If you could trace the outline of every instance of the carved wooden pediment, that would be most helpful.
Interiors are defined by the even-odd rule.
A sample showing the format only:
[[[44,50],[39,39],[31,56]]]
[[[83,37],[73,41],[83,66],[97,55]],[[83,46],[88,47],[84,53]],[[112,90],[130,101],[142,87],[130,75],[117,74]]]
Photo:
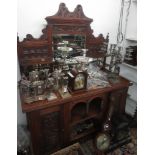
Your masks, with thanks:
[[[47,22],[50,23],[54,20],[58,19],[61,20],[59,19],[66,20],[83,20],[89,22],[89,23],[93,21],[91,18],[86,17],[84,13],[81,5],[77,5],[73,12],[70,12],[66,6],[65,3],[60,3],[59,8],[59,9],[55,15],[46,17]]]

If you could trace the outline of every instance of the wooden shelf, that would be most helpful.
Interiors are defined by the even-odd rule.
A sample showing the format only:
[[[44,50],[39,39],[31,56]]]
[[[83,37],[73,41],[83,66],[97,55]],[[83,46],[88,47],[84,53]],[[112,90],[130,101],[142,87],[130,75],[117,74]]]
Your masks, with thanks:
[[[100,110],[95,107],[96,106],[91,106],[91,108],[89,108],[88,113],[85,114],[85,116],[80,116],[81,112],[79,110],[79,113],[74,114],[76,115],[72,114],[71,116],[72,120],[71,121],[71,126],[76,125],[78,123],[80,123],[86,120],[93,118],[100,118],[101,116],[101,112],[100,114],[101,110],[100,108]]]
[[[88,115],[89,117],[100,118],[101,118],[102,113],[100,112],[103,110],[97,111],[93,109],[91,109],[90,111],[89,109]]]
[[[70,140],[73,141],[77,140],[92,133],[96,132],[97,130],[94,126],[91,130],[90,128],[89,130],[77,135],[77,136],[72,137],[74,136],[71,136]]]
[[[100,114],[93,112],[89,112],[87,116],[83,118],[82,118],[79,116],[72,116],[71,126],[73,126],[79,123],[83,122],[92,118],[100,118]]]

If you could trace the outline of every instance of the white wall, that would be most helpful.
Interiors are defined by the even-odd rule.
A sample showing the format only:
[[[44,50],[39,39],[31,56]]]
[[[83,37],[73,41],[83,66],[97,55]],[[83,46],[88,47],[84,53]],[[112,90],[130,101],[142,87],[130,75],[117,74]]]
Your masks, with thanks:
[[[77,5],[77,4],[81,4],[83,6],[83,10],[86,16],[93,19],[94,20],[91,26],[94,31],[94,35],[97,36],[101,33],[105,36],[106,36],[108,32],[110,34],[109,41],[111,43],[116,43],[116,38],[118,26],[120,12],[120,8],[121,0],[18,0],[17,13],[18,20],[17,23],[18,27],[17,28],[18,35],[20,40],[24,39],[26,35],[27,34],[31,34],[35,37],[39,37],[42,33],[42,29],[44,28],[46,24],[45,17],[48,16],[54,15],[57,11],[60,3],[64,2],[70,11],[73,11]],[[17,115],[18,119],[18,124],[24,124],[26,123],[25,114],[22,113],[21,110],[19,95],[18,96],[18,111]],[[19,66],[18,68],[18,74],[19,72]],[[18,76],[19,78],[19,73]]]
[[[129,12],[130,11],[129,13],[127,26],[126,35],[126,39],[130,39],[137,40],[137,2],[132,2],[131,5]]]

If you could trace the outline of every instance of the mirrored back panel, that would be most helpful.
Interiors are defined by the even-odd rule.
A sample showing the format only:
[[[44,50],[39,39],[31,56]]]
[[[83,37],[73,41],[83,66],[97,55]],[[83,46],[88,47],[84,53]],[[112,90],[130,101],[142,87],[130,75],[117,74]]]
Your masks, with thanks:
[[[69,42],[68,43],[68,46],[78,48],[85,48],[86,38],[86,36],[84,35],[74,34],[76,35],[68,34],[55,34],[57,35],[53,35],[53,39],[54,49],[56,49],[58,45],[64,44],[62,43],[65,41]]]
[[[53,46],[54,56],[56,58],[61,57],[65,55],[65,57],[72,57],[80,55],[84,54],[83,53],[82,49],[85,49],[86,45],[86,37],[85,35],[75,34],[55,34],[54,36],[53,34],[52,42]]]

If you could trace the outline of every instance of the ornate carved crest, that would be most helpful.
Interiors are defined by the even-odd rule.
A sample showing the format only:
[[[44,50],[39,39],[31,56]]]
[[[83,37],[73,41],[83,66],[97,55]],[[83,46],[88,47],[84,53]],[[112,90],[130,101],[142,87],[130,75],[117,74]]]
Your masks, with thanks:
[[[84,13],[81,5],[77,5],[73,12],[70,12],[66,6],[65,3],[60,3],[58,12],[55,14],[56,15],[46,17],[46,20],[49,21],[52,19],[58,19],[56,18],[63,19],[65,20],[66,19],[70,20],[68,19],[76,19],[85,20],[90,22],[94,21],[90,18],[86,17]]]
[[[65,3],[60,3],[58,12],[53,16],[51,17],[56,17],[71,18],[83,18],[91,20],[93,20],[85,16],[81,5],[77,5],[77,6],[74,10],[73,12],[70,12],[66,6]]]

